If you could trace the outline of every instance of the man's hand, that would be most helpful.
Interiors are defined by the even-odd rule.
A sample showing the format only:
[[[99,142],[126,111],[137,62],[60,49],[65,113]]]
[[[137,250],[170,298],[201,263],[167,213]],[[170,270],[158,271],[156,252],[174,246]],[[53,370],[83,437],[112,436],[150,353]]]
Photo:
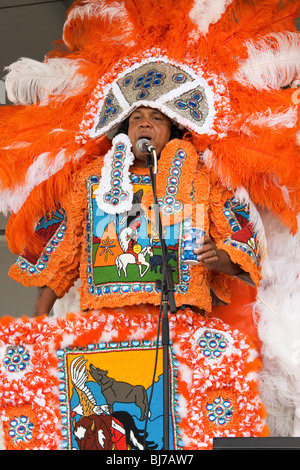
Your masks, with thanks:
[[[227,274],[231,275],[235,275],[243,273],[243,271],[240,266],[232,262],[228,254],[222,249],[218,249],[216,245],[213,241],[208,235],[204,235],[204,239],[203,244],[200,248],[195,248],[194,252],[197,256],[197,260],[203,264],[203,266],[210,270],[215,270]],[[199,239],[198,241],[199,245],[203,240]]]

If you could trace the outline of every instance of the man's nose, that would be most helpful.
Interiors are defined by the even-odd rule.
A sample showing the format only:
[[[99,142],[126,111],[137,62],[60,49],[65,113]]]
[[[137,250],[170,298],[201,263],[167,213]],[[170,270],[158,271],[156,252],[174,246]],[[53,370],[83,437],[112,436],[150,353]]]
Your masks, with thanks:
[[[142,127],[151,127],[152,125],[151,120],[149,118],[145,117],[141,120],[140,125]]]

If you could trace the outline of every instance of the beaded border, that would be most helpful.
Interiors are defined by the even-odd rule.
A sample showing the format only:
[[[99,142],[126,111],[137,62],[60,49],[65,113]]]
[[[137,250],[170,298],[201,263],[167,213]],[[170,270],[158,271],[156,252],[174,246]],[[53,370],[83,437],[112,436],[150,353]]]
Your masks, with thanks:
[[[123,134],[118,134],[113,140],[112,145],[112,149],[106,154],[101,174],[101,178],[99,186],[95,192],[96,199],[98,207],[109,214],[121,213],[130,210],[132,205],[133,191],[129,174],[129,168],[134,160],[134,156],[131,150],[131,143],[127,135]]]
[[[158,204],[160,205],[162,213],[165,215],[170,216],[181,211],[185,205],[180,201],[176,200],[176,196],[179,190],[179,184],[181,173],[181,168],[187,157],[187,155],[185,151],[179,148],[172,159],[168,177],[167,180],[166,195],[162,198],[158,198]]]
[[[62,242],[65,236],[67,228],[67,218],[64,212],[64,217],[61,223],[54,234],[45,247],[36,264],[31,263],[28,259],[21,255],[17,259],[15,263],[20,269],[30,275],[38,275],[42,273],[46,269],[51,256]]]

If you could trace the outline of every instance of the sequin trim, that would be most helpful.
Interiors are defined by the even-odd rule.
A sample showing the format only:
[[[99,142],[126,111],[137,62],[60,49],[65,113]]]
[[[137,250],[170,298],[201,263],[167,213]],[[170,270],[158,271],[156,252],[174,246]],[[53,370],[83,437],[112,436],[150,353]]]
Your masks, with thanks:
[[[171,165],[167,181],[166,194],[163,198],[158,198],[158,202],[161,207],[162,214],[169,216],[179,212],[183,210],[184,204],[180,201],[175,198],[177,194],[179,189],[179,183],[183,165],[187,157],[187,155],[185,151],[179,148],[171,162]]]
[[[54,253],[62,242],[65,236],[67,228],[67,216],[63,211],[63,220],[61,224],[60,224],[52,238],[48,242],[43,250],[36,263],[31,262],[23,255],[18,257],[15,264],[24,272],[31,276],[34,275],[38,275],[44,271],[47,267],[52,254]]]

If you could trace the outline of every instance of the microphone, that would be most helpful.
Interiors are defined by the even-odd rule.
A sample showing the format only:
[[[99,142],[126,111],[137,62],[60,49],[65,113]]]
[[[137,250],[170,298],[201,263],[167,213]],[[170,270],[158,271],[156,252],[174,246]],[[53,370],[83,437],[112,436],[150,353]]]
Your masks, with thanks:
[[[145,138],[141,138],[138,142],[137,145],[137,149],[142,153],[152,153],[155,149],[151,144],[149,140]]]
[[[154,146],[152,146],[149,140],[145,138],[141,138],[137,143],[137,149],[142,153],[147,153],[152,154],[154,161],[154,174],[158,173],[157,172],[157,159],[156,152]]]

